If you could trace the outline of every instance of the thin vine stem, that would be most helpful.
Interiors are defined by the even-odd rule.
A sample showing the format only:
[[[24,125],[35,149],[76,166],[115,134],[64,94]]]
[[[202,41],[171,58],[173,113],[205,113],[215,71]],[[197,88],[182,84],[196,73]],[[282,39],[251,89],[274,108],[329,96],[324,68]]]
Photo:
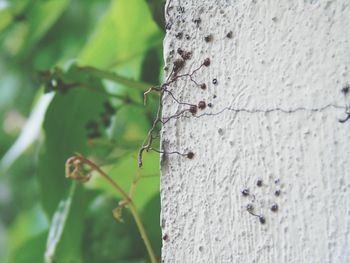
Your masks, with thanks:
[[[123,206],[128,206],[131,212],[145,245],[151,261],[153,263],[158,263],[157,259],[153,249],[151,243],[136,207],[131,198],[115,181],[96,164],[82,156],[73,156],[66,161],[66,177],[79,181],[83,182],[87,182],[91,177],[91,173],[84,175],[82,174],[81,165],[86,164],[94,170],[112,185],[116,190],[123,198]]]
[[[132,88],[138,89],[143,91],[148,89],[152,84],[142,82],[129,78],[125,77],[114,72],[105,71],[89,66],[79,66],[78,69],[91,75],[94,76],[112,81]]]

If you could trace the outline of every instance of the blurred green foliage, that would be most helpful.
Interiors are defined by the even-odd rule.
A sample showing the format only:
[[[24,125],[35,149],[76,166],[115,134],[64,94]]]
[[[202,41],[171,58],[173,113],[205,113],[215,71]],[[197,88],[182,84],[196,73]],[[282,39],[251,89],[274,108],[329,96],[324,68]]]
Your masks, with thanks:
[[[159,84],[162,70],[162,48],[164,17],[164,0],[0,0],[0,118],[1,122],[0,135],[0,262],[56,262],[60,263],[91,262],[149,262],[149,258],[130,212],[124,208],[123,215],[124,223],[117,222],[111,215],[121,197],[102,178],[96,177],[84,185],[65,178],[64,164],[69,157],[77,153],[82,154],[98,164],[128,192],[137,171],[137,152],[146,136],[157,108],[157,97],[150,97],[147,106],[143,106],[143,93],[147,87]],[[159,218],[160,209],[159,190],[159,155],[154,153],[147,153],[139,182],[133,199],[137,207],[158,257],[160,256],[161,242]],[[33,117],[41,114],[44,119]],[[40,129],[38,135],[33,131]]]

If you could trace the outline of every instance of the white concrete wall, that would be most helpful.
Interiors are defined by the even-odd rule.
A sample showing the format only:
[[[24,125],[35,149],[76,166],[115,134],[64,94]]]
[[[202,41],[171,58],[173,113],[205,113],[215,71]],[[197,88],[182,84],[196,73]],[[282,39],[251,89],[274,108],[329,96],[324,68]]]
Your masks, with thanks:
[[[164,42],[166,63],[170,73],[175,59],[181,57],[175,52],[178,48],[193,52],[192,58],[186,62],[180,73],[190,73],[202,63],[205,58],[210,58],[211,65],[200,69],[192,77],[199,83],[206,83],[208,89],[202,90],[186,77],[180,78],[168,87],[180,101],[195,104],[202,100],[213,104],[193,116],[188,112],[168,121],[163,127],[162,134],[163,151],[187,153],[191,151],[195,154],[193,160],[176,154],[163,155],[161,165],[161,185],[163,246],[162,255],[163,262],[303,262],[307,263],[330,262],[343,263],[350,262],[350,120],[341,124],[338,119],[345,117],[345,104],[350,102],[350,96],[344,96],[340,90],[350,81],[350,0],[329,1],[313,0],[200,0],[168,0],[167,19],[169,28]],[[190,107],[176,103],[169,94],[165,94],[163,106],[163,119]],[[250,214],[245,207],[250,202],[254,207],[253,213],[265,215],[266,223],[261,225],[258,218]],[[244,197],[240,191],[248,187],[251,195]],[[280,207],[276,213],[269,209],[274,202]],[[208,44],[203,38],[211,34],[213,38]],[[282,190],[280,196],[273,195],[276,189]],[[263,180],[260,188],[256,184],[257,179]],[[201,19],[198,27],[192,20]],[[212,84],[213,78],[217,78],[217,85]],[[232,38],[225,37],[232,30]],[[184,37],[175,37],[182,32]]]

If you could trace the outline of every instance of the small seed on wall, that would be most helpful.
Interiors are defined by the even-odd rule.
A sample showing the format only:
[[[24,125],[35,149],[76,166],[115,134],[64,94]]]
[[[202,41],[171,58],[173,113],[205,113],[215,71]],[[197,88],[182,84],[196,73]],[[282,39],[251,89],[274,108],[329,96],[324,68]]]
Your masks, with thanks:
[[[276,212],[278,211],[278,206],[276,203],[271,206],[271,211]]]
[[[345,84],[342,88],[341,91],[344,95],[348,94],[350,89],[350,88],[349,84]]]
[[[250,189],[246,188],[241,191],[241,192],[243,196],[248,196],[249,194],[249,190]]]
[[[266,222],[266,220],[264,216],[262,215],[259,216],[259,221],[261,224],[265,224]]]
[[[261,187],[263,183],[262,179],[258,179],[256,184],[257,184],[258,187]]]
[[[210,59],[208,58],[206,58],[203,63],[204,66],[208,67],[210,64]]]
[[[213,40],[213,36],[211,35],[209,35],[204,38],[205,42],[209,43],[210,42]]]
[[[192,152],[188,152],[187,155],[188,160],[189,159],[193,159],[194,157],[194,153]]]
[[[189,111],[189,112],[193,114],[193,115],[197,113],[197,106],[195,105],[191,105]]]
[[[204,101],[200,101],[198,104],[198,108],[202,110],[206,108],[206,103]]]

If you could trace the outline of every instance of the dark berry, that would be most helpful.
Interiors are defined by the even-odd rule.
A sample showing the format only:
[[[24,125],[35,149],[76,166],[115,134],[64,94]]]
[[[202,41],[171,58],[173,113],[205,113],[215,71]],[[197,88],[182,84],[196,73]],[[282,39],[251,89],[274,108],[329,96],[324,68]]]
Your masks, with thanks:
[[[341,90],[341,92],[345,95],[349,93],[349,90],[350,88],[349,84],[346,84],[346,86],[345,84]]]
[[[208,58],[206,58],[203,63],[204,66],[208,67],[210,64],[210,59]]]
[[[276,212],[278,209],[278,205],[276,203],[271,206],[271,211]]]
[[[249,194],[249,190],[250,189],[246,188],[241,191],[243,196],[248,196]]]
[[[189,159],[193,159],[194,155],[194,153],[192,152],[188,152],[187,155],[188,160]]]
[[[263,182],[262,183],[262,179],[258,179],[256,184],[257,184],[258,187],[261,187]]]
[[[266,222],[266,220],[264,216],[260,215],[259,217],[259,221],[261,224],[265,224]]]
[[[192,114],[196,114],[197,112],[197,106],[195,105],[191,105],[189,110]]]
[[[204,39],[206,43],[207,41],[207,43],[212,41],[213,40],[213,36],[211,35],[206,36]]]
[[[198,108],[202,110],[205,109],[206,105],[207,104],[203,101],[200,101],[198,104]]]

